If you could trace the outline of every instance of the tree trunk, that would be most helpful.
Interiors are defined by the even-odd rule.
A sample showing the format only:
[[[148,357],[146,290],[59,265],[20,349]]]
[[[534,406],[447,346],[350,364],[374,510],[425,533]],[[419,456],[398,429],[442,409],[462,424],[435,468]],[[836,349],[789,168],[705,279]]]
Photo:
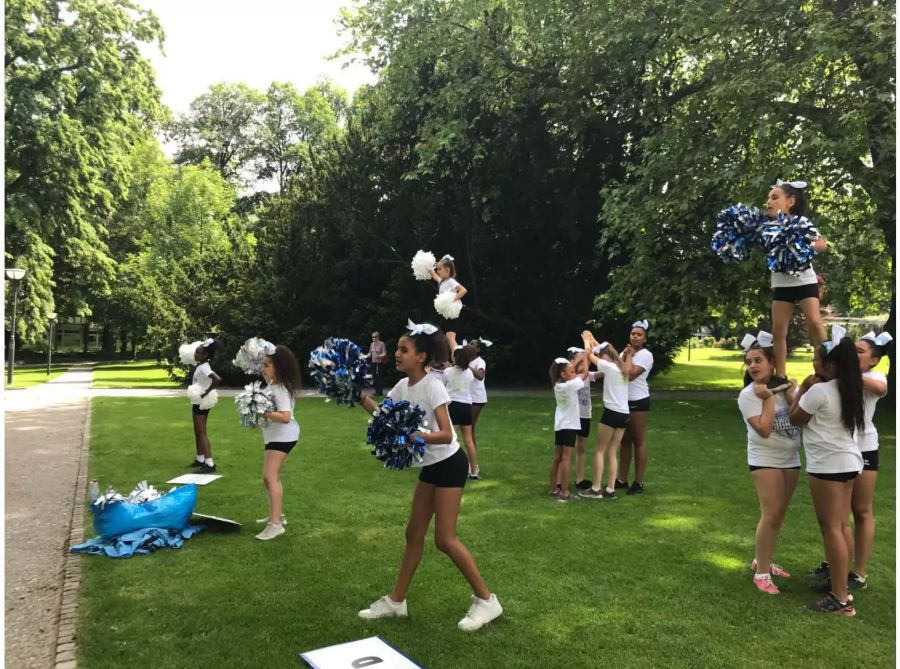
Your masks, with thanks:
[[[101,336],[101,350],[105,353],[115,353],[115,340],[112,328],[108,325],[104,324]]]
[[[90,325],[89,321],[85,320],[82,325],[82,353],[86,355],[89,351],[90,333]]]

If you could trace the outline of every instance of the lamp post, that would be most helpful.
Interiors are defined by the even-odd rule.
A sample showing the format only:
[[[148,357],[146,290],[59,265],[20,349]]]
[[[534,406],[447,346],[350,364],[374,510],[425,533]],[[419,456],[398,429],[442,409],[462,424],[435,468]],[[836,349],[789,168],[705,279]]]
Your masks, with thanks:
[[[54,337],[55,324],[57,316],[57,312],[49,312],[47,315],[49,323],[48,334],[48,348],[47,371],[48,377],[51,373],[52,351]]]
[[[26,270],[17,268],[9,268],[5,270],[5,277],[12,282],[14,297],[9,347],[9,357],[8,366],[7,385],[11,387],[13,382],[13,378],[15,359],[16,331],[17,301],[20,284],[26,273]]]

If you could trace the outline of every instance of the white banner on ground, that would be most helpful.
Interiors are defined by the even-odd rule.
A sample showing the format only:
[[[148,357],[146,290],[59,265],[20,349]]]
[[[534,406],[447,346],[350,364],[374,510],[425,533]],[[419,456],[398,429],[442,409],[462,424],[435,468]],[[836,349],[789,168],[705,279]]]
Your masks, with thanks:
[[[210,474],[185,474],[167,481],[167,483],[178,484],[188,484],[192,483],[200,486],[206,485],[222,477],[222,475]]]
[[[411,660],[385,641],[381,637],[376,636],[368,638],[331,646],[303,653],[299,655],[312,669],[362,669],[370,667],[374,669],[423,669]]]

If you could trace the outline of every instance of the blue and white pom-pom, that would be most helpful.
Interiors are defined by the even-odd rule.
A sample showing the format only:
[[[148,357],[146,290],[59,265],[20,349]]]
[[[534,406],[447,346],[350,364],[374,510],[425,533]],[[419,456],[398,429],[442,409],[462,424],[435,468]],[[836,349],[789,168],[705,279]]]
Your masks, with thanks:
[[[182,365],[193,365],[197,363],[195,355],[196,349],[204,342],[200,341],[195,341],[195,342],[184,344],[179,347],[179,358]]]
[[[262,386],[262,382],[256,381],[245,386],[243,391],[239,392],[235,397],[235,402],[240,422],[243,427],[255,428],[263,425],[268,421],[263,417],[266,412],[273,411],[275,407],[271,390]]]
[[[456,299],[456,294],[452,291],[447,291],[438,295],[434,300],[434,306],[437,312],[446,319],[455,319],[459,317],[463,306],[461,300]]]
[[[377,460],[383,462],[385,468],[404,469],[422,461],[427,447],[421,437],[410,436],[417,431],[425,431],[424,410],[417,405],[404,400],[395,403],[387,397],[373,414],[373,418],[369,423],[367,434],[367,443],[373,447],[371,452]]]
[[[762,226],[760,242],[766,253],[767,265],[770,271],[796,275],[809,268],[817,252],[810,246],[821,236],[815,225],[804,216],[793,216],[779,213],[777,219]]]
[[[275,351],[275,345],[259,337],[253,337],[246,340],[239,350],[233,362],[234,365],[248,374],[255,375],[259,375],[261,372],[265,355],[272,355]]]
[[[716,219],[716,229],[712,237],[711,246],[713,251],[726,263],[738,263],[747,260],[750,256],[752,250],[757,243],[760,226],[767,221],[766,217],[756,209],[750,209],[742,203],[738,203],[718,212]]]
[[[415,255],[411,263],[413,274],[416,280],[427,280],[433,278],[431,273],[434,268],[436,263],[436,259],[433,253],[419,250]]]
[[[188,398],[192,405],[199,405],[200,410],[206,410],[211,408],[218,402],[218,392],[214,389],[209,391],[205,396],[201,396],[205,390],[198,384],[192,384],[187,389],[186,393]]]
[[[366,356],[357,344],[345,338],[327,338],[323,345],[310,351],[309,369],[320,393],[340,404],[346,404],[351,407],[361,399],[361,392],[367,381],[368,367]]]

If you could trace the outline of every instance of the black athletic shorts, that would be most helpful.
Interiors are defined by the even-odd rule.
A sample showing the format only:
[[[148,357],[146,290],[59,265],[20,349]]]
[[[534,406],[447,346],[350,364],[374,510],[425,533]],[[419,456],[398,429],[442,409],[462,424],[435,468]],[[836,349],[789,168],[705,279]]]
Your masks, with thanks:
[[[861,453],[864,463],[863,471],[878,471],[879,465],[878,449]]]
[[[586,438],[590,435],[591,419],[589,418],[580,418],[581,428],[577,433],[578,437]]]
[[[192,411],[193,415],[208,415],[211,409],[200,409],[199,405],[195,404],[192,404]]]
[[[472,426],[472,405],[456,401],[451,401],[448,407],[448,411],[450,420],[453,425],[464,426]]]
[[[464,488],[469,472],[469,464],[463,448],[459,447],[455,453],[448,458],[428,466],[422,467],[419,477],[419,481],[439,487]]]
[[[859,474],[859,472],[854,471],[852,472],[830,473],[814,473],[808,472],[809,476],[824,480],[842,482],[847,482],[856,478]]]
[[[798,470],[802,467],[800,465],[796,466],[788,467],[774,467],[760,466],[748,465],[749,469],[751,472],[763,469],[789,470]]]
[[[629,400],[628,403],[630,413],[643,412],[649,412],[650,408],[650,396],[648,395],[647,397],[636,400]]]
[[[625,428],[627,425],[631,414],[614,411],[605,407],[599,423],[615,428]]]
[[[580,430],[571,429],[555,430],[555,439],[554,444],[558,446],[574,447],[576,442],[576,438]]]
[[[819,290],[818,283],[811,283],[799,286],[783,287],[776,287],[772,289],[772,301],[782,301],[794,303],[809,298],[819,298]]]
[[[265,450],[273,450],[282,452],[287,454],[290,453],[297,443],[296,439],[295,441],[283,442],[270,442],[265,444]]]

